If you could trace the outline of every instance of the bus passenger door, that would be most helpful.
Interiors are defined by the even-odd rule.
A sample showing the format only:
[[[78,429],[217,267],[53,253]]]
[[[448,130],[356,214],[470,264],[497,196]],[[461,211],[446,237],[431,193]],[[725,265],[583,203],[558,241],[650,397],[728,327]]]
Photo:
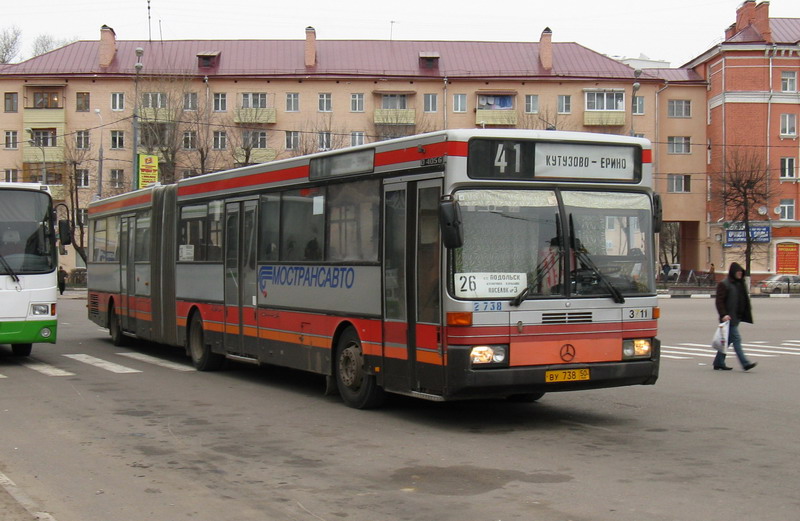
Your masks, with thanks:
[[[257,283],[256,276],[256,211],[257,201],[253,201],[226,203],[225,226],[225,256],[224,261],[225,279],[224,286],[225,326],[224,343],[226,352],[237,355],[255,354],[257,345],[256,292]]]
[[[135,331],[136,321],[135,311],[136,307],[134,302],[135,296],[135,229],[135,217],[123,216],[121,220],[120,237],[120,300],[118,304],[120,324],[125,331]]]
[[[432,181],[386,184],[384,191],[384,264],[383,268],[384,385],[388,390],[439,393],[443,388],[443,361],[441,345],[440,306],[440,262],[437,212],[441,181]]]

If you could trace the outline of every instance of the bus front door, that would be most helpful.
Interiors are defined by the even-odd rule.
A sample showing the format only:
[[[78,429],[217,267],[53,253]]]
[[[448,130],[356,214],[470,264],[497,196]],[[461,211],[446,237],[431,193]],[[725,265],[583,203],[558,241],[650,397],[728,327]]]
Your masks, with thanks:
[[[120,325],[124,331],[136,331],[136,317],[135,292],[136,288],[135,273],[135,218],[131,216],[122,216],[119,241],[120,245],[119,251],[120,259],[120,301],[119,305],[120,313]]]
[[[225,350],[229,356],[240,357],[249,361],[255,361],[257,352],[258,339],[257,328],[257,304],[256,241],[257,223],[256,218],[257,200],[244,201],[227,203],[225,213],[225,245],[224,268],[225,272],[224,293],[225,314],[224,337]]]
[[[383,384],[387,390],[437,395],[444,390],[443,354],[441,340],[441,270],[439,229],[437,213],[442,181],[436,180],[410,182],[387,184],[384,190],[384,265],[383,270],[384,290],[384,340],[383,351],[385,371]]]

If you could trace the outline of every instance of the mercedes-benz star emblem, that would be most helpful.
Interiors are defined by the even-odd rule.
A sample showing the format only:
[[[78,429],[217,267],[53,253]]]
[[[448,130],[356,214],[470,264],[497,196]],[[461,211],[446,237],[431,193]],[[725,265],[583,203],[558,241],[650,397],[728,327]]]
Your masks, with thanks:
[[[576,351],[575,347],[571,344],[563,344],[560,350],[560,356],[563,361],[570,362],[575,359]]]

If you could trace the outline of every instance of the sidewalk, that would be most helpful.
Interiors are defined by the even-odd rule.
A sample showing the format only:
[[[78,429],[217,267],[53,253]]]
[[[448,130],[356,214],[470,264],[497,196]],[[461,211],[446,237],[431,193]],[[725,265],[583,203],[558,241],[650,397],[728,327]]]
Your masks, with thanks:
[[[28,501],[26,497],[15,498],[12,494],[18,492],[15,485],[11,482],[0,472],[0,518],[3,521],[33,521],[45,519],[53,519],[49,516],[41,517],[35,515],[25,508],[22,503]]]

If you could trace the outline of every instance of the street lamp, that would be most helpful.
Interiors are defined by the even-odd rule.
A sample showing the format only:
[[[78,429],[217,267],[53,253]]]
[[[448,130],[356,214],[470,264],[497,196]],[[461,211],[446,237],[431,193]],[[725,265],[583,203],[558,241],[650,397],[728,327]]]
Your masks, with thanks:
[[[133,170],[131,175],[132,181],[132,190],[136,190],[138,186],[138,164],[139,134],[138,105],[139,101],[138,96],[138,85],[139,75],[143,67],[141,60],[145,50],[138,46],[135,50],[137,61],[134,66],[135,70],[135,91],[133,103],[132,130],[132,166]]]
[[[28,141],[28,145],[38,147],[42,153],[42,183],[46,185],[48,184],[48,181],[46,165],[46,155],[43,144],[41,143],[41,139],[39,140],[34,139],[33,129],[29,128],[25,128],[26,132],[29,134],[30,138]]]
[[[632,90],[632,97],[631,101],[632,105],[631,120],[631,128],[630,135],[635,137],[634,126],[634,116],[636,108],[636,94],[640,88],[641,84],[637,81],[633,83]],[[636,69],[634,72],[634,76],[638,81],[638,79],[642,73],[642,69]]]
[[[100,109],[96,107],[95,112],[100,120],[100,140],[98,162],[98,167],[97,190],[95,200],[98,200],[102,198],[103,174],[103,162],[104,158],[103,141],[103,120]]]

